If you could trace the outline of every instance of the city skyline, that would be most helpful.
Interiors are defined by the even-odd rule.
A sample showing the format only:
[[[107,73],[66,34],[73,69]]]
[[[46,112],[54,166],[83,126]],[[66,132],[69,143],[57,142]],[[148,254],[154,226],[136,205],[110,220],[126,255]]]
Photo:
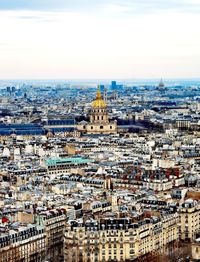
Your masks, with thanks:
[[[71,85],[66,81],[32,81],[9,81],[13,84],[0,84],[0,158],[0,262],[11,261],[15,262],[26,261],[34,262],[39,261],[81,262],[142,261],[200,261],[200,97],[200,86],[198,82],[186,82],[178,84],[160,81],[159,85],[142,85],[115,81],[98,86],[78,83]]]
[[[0,2],[0,21],[3,26],[0,29],[1,38],[0,45],[0,79],[113,79],[161,78],[198,78],[200,74],[200,39],[198,26],[199,22],[200,3],[196,1],[161,1],[119,1],[115,0],[105,1],[82,1],[47,1],[21,1]]]
[[[101,262],[200,261],[200,28],[200,0],[17,0],[0,1],[0,262]]]

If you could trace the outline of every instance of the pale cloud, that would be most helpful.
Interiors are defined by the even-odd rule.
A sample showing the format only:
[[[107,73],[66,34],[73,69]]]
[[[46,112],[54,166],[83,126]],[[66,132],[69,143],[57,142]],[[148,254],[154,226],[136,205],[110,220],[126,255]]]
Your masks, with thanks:
[[[0,0],[0,9],[5,10],[29,10],[52,11],[65,11],[88,12],[96,10],[98,12],[100,12],[111,7],[112,7],[119,12],[119,11],[131,13],[140,12],[138,13],[150,12],[154,12],[164,10],[173,10],[175,9],[181,11],[189,12],[194,11],[200,11],[200,4],[199,0],[138,0],[55,0],[16,0]]]
[[[49,6],[44,6],[45,1],[35,1],[19,1],[19,5],[13,6],[16,1],[8,1],[10,6],[0,3],[0,9],[7,9],[0,11],[0,33],[1,37],[0,50],[0,78],[114,78],[165,77],[200,77],[200,30],[198,26],[200,22],[198,11],[200,4],[194,0],[172,0],[164,1],[148,0],[132,1],[128,0],[92,1],[77,0],[69,1],[58,1],[57,10],[53,10],[55,1],[48,1]],[[190,11],[196,6],[195,12]]]

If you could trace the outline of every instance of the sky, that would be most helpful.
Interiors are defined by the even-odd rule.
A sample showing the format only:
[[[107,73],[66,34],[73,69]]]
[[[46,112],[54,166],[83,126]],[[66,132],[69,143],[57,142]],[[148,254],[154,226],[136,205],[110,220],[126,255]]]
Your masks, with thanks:
[[[131,79],[152,78],[156,79],[181,78],[200,78],[200,0],[16,0],[0,0],[0,79]]]

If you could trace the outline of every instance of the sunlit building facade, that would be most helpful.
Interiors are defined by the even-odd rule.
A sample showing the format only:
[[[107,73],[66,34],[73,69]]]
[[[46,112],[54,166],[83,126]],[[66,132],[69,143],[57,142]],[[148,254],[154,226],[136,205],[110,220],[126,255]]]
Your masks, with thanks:
[[[67,228],[65,233],[64,252],[65,261],[74,262],[81,261],[85,262],[110,261],[130,261],[146,254],[163,248],[168,244],[178,239],[178,214],[175,213],[169,214],[163,217],[157,217],[147,218],[138,222],[134,222],[130,219],[126,218],[122,219],[103,219],[98,222],[96,221],[88,221],[85,223],[72,222]]]

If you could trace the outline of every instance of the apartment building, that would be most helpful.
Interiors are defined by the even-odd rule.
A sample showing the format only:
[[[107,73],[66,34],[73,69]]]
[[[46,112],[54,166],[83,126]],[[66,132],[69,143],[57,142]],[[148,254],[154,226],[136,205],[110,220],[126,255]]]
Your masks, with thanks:
[[[35,216],[36,222],[37,224],[42,225],[45,227],[46,235],[46,259],[53,262],[62,258],[63,256],[63,249],[64,235],[64,231],[66,223],[66,215],[64,211],[65,210],[59,210],[53,209],[51,210],[43,211],[38,214]]]
[[[0,262],[23,262],[21,261],[30,262],[44,261],[45,259],[46,241],[46,237],[45,232],[43,226],[37,226],[29,224],[23,225],[17,223],[11,228],[1,228],[0,237]]]
[[[197,234],[200,233],[200,204],[196,201],[191,199],[187,199],[181,206],[180,211],[180,226],[181,236],[180,236],[182,240],[189,240],[191,241],[195,239]]]
[[[87,261],[95,262],[100,261],[127,261],[135,259],[153,251],[161,249],[166,245],[178,239],[178,223],[179,217],[177,213],[171,213],[157,217],[146,218],[137,222],[130,218],[108,219],[102,219],[98,221],[94,220],[86,221],[85,223],[72,221],[71,223],[67,225],[64,238],[64,256],[66,262]]]

